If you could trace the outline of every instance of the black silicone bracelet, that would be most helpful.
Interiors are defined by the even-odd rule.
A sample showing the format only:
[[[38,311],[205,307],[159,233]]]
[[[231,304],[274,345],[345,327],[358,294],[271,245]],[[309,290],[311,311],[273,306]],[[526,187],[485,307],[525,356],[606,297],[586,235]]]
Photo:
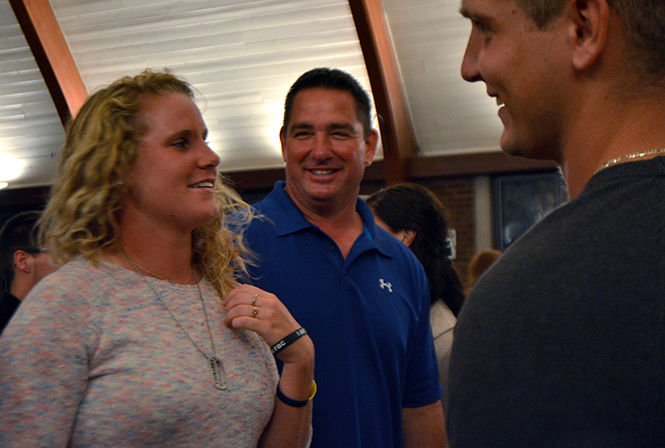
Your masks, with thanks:
[[[271,347],[271,351],[274,356],[276,354],[303,336],[307,334],[307,331],[301,327],[288,335],[276,343]]]
[[[314,397],[317,391],[317,386],[315,381],[313,381],[312,390],[310,397],[306,400],[295,400],[290,398],[283,394],[278,384],[277,388],[276,395],[282,402],[289,406],[298,408],[306,406]]]

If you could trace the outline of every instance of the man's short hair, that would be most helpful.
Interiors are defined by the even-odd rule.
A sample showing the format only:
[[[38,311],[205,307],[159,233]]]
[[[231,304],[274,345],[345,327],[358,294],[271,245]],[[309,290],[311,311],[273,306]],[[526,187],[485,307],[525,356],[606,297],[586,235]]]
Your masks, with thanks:
[[[516,0],[517,2],[526,13],[536,24],[540,28],[547,26],[551,21],[561,13],[565,4],[565,0]]]
[[[41,252],[37,240],[36,225],[41,213],[34,211],[27,211],[15,215],[7,220],[0,230],[0,280],[3,291],[9,291],[14,277],[14,263],[13,256],[16,251],[21,250],[31,254],[35,254]]]
[[[651,76],[660,84],[665,83],[662,79],[665,75],[665,0],[606,0],[610,8],[621,19],[626,36],[630,58],[637,66]],[[565,0],[515,0],[539,28],[544,28],[564,10]]]
[[[317,88],[322,88],[333,89],[348,92],[353,96],[356,106],[357,117],[363,126],[364,134],[365,138],[369,135],[371,128],[370,118],[371,104],[370,97],[355,78],[348,73],[338,69],[328,68],[315,68],[301,75],[290,88],[285,100],[283,126],[284,131],[288,128],[289,122],[294,101],[297,94],[304,89]]]

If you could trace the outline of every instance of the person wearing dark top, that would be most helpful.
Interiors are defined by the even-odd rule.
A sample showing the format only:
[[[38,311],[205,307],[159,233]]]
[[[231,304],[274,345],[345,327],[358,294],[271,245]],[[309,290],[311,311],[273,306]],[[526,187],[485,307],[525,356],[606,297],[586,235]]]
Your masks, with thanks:
[[[38,281],[56,269],[45,252],[40,249],[36,243],[36,225],[40,215],[37,211],[29,211],[17,214],[7,220],[0,231],[0,278],[2,286],[2,295],[0,299],[0,335],[23,299]]]
[[[20,300],[8,291],[3,291],[0,297],[0,335],[20,304]]]
[[[665,26],[665,2],[616,0],[462,0],[461,13],[471,21],[471,32],[460,72],[467,81],[483,81],[490,96],[496,98],[503,127],[500,147],[509,154],[558,161],[566,179],[572,201],[549,214],[520,239],[512,244],[476,284],[458,317],[449,373],[448,427],[451,447],[558,447],[665,447],[665,375],[665,258],[663,252],[665,237],[665,125]]]

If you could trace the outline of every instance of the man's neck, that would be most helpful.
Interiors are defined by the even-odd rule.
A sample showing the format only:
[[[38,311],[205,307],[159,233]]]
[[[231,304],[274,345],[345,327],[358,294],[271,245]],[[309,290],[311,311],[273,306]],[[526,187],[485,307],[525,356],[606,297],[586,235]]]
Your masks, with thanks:
[[[19,278],[17,276],[15,272],[15,276],[10,289],[9,293],[16,297],[20,302],[25,298],[34,285],[34,283],[26,281],[25,279]]]
[[[665,148],[665,128],[661,125],[665,114],[665,92],[662,95],[623,103],[611,102],[600,114],[586,116],[585,120],[578,120],[578,125],[570,134],[570,138],[565,142],[561,164],[562,170],[567,182],[571,198],[577,197],[594,174],[607,163],[615,159],[621,159],[617,164],[636,159],[623,159],[628,155]],[[638,159],[643,160],[657,156],[659,154],[648,154]]]
[[[364,224],[360,215],[356,210],[356,199],[350,200],[342,204],[321,204],[321,206],[312,206],[308,207],[300,203],[289,194],[287,189],[286,191],[296,206],[303,214],[308,221],[319,228],[326,234],[336,243],[345,259],[358,236],[362,233]]]

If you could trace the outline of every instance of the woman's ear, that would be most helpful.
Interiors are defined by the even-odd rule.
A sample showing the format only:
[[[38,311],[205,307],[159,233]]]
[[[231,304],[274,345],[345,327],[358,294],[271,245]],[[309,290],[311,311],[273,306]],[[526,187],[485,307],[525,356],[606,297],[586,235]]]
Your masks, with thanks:
[[[403,243],[409,247],[413,242],[417,234],[417,232],[413,230],[402,230],[398,232],[397,236]]]
[[[570,20],[569,38],[572,44],[572,59],[573,67],[579,71],[587,70],[595,63],[606,48],[610,13],[607,0],[568,0],[569,12],[568,16]]]

